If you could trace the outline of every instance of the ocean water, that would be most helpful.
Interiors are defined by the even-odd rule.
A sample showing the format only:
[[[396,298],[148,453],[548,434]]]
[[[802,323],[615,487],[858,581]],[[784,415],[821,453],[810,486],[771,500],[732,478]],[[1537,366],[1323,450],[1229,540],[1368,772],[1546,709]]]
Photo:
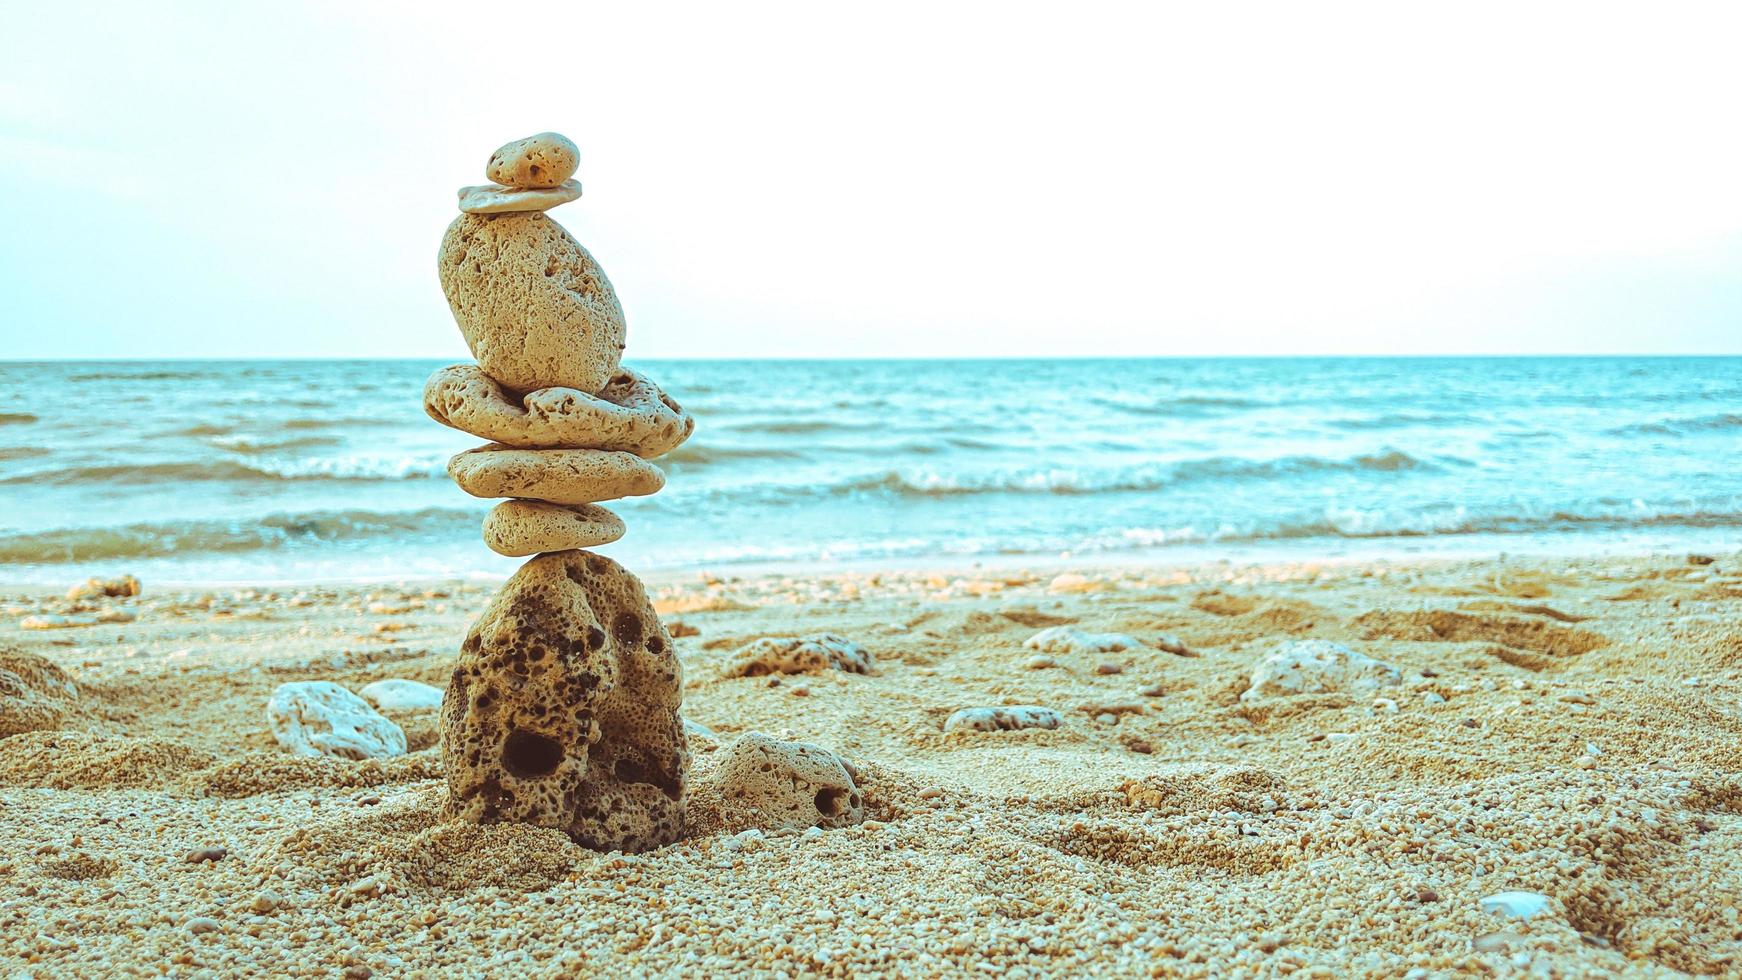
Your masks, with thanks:
[[[1299,359],[634,362],[698,417],[697,435],[663,461],[669,484],[659,496],[610,503],[629,523],[627,538],[602,550],[643,571],[805,562],[963,565],[1010,556],[1115,560],[1407,552],[1722,549],[1742,547],[1742,358],[1505,358],[1499,359]],[[0,363],[0,582],[65,582],[88,574],[129,572],[162,580],[254,582],[507,575],[518,564],[485,549],[477,525],[492,503],[466,496],[443,475],[447,456],[482,441],[434,423],[421,412],[421,383],[442,361],[150,362]]]

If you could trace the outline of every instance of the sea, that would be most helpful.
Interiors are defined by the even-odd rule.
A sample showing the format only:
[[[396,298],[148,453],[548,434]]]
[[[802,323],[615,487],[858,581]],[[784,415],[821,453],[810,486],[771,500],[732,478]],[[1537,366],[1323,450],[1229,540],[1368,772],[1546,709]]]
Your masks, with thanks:
[[[669,479],[661,494],[607,504],[627,520],[628,536],[602,550],[636,570],[674,572],[895,566],[957,568],[990,563],[1188,562],[1514,553],[1725,551],[1742,547],[1742,358],[1303,358],[806,361],[632,361],[698,418],[696,435],[659,463]],[[467,496],[444,475],[448,456],[483,442],[428,419],[419,393],[437,360],[80,362],[0,362],[0,583],[66,584],[89,575],[130,573],[162,582],[276,583],[504,577],[518,564],[485,549],[478,524],[492,503]]]

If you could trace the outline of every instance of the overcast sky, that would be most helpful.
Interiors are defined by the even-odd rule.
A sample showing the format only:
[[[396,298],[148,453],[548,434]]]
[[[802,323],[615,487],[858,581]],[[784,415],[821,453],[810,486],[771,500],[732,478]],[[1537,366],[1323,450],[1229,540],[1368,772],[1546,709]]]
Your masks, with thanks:
[[[604,265],[627,311],[629,356],[1177,355],[1295,353],[1742,352],[1742,8],[1734,4],[1439,4],[1093,4],[551,4],[543,17],[478,3],[0,3],[0,357],[465,356],[436,279],[435,253],[460,185],[475,183],[499,143],[551,128],[579,143],[584,198],[552,212]]]

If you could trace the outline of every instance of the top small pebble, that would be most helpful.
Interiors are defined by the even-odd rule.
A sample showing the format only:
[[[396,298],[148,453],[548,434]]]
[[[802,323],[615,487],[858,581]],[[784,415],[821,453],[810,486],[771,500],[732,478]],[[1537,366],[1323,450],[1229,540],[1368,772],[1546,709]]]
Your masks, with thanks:
[[[578,166],[578,149],[573,142],[558,133],[545,132],[504,145],[492,154],[485,174],[490,181],[516,188],[554,188],[573,176]]]

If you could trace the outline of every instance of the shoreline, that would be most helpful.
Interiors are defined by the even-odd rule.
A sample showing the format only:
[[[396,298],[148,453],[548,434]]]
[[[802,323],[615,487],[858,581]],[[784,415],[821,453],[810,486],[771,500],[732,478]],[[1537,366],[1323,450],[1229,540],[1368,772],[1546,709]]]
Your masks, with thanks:
[[[971,574],[981,571],[1070,571],[1273,564],[1407,564],[1488,560],[1507,561],[1591,560],[1661,557],[1690,553],[1720,554],[1742,550],[1742,527],[1688,527],[1671,534],[1630,530],[1519,535],[1481,533],[1223,542],[1213,541],[1102,551],[752,560],[689,563],[665,567],[640,561],[644,555],[618,559],[634,563],[645,582],[669,582],[700,575],[745,578],[776,576],[942,573]],[[451,574],[373,574],[345,577],[327,575],[150,577],[171,588],[303,587],[389,585],[398,583],[503,582],[524,559],[488,557],[504,566],[501,572],[477,569]],[[0,568],[0,589],[53,589],[58,581],[71,584],[91,576],[116,576],[161,567],[165,559],[107,559]],[[611,545],[591,550],[617,558]],[[30,570],[27,576],[7,577],[21,567]],[[251,556],[236,562],[266,566]],[[476,553],[468,538],[464,549]]]

